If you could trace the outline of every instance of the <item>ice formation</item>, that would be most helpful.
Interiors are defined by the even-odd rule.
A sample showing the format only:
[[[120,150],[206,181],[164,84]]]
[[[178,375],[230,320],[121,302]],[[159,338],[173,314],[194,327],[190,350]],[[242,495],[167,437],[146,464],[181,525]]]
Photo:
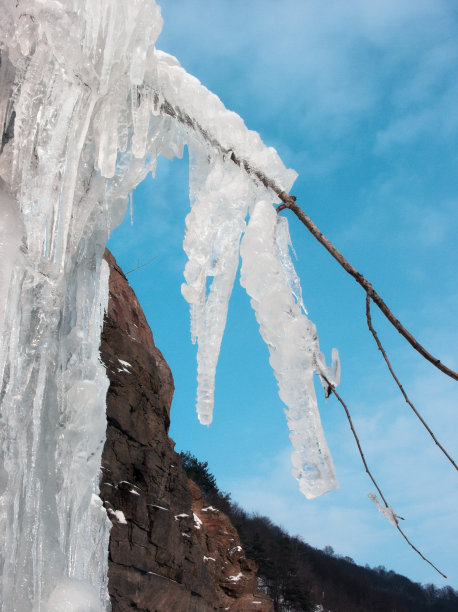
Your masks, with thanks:
[[[383,506],[380,502],[376,494],[372,493],[369,493],[368,496],[371,501],[376,505],[379,511],[387,520],[392,526],[396,527],[398,524],[398,518],[393,509],[392,506]]]
[[[319,348],[315,325],[301,312],[302,300],[299,287],[293,293],[289,288],[297,286],[295,272],[289,257],[287,235],[283,226],[285,219],[279,219],[275,209],[269,201],[259,201],[255,207],[241,245],[242,264],[241,281],[250,296],[262,336],[269,348],[271,365],[278,381],[280,397],[288,408],[286,412],[291,440],[294,450],[292,454],[293,474],[299,482],[300,490],[309,498],[318,496],[337,487],[337,482],[332,461],[323,432],[319,415],[313,380],[314,371],[320,372],[320,365],[323,361]],[[330,384],[337,385],[338,379],[328,373]]]
[[[327,369],[318,347],[314,328],[301,311],[300,285],[289,257],[286,221],[277,222],[271,205],[277,198],[258,178],[266,175],[281,190],[289,190],[297,174],[285,168],[274,149],[266,147],[256,133],[247,130],[239,116],[225,109],[219,99],[183,70],[176,59],[154,48],[163,23],[158,6],[151,0],[0,0],[0,120],[3,130],[0,151],[0,371],[0,609],[4,612],[99,612],[108,606],[106,585],[109,521],[97,495],[100,459],[105,433],[105,399],[107,379],[99,358],[100,333],[107,300],[108,270],[102,259],[105,243],[124,215],[130,192],[150,172],[155,172],[157,156],[180,156],[186,143],[190,150],[191,208],[184,245],[188,255],[183,292],[192,309],[192,333],[198,342],[198,414],[203,424],[211,421],[215,369],[248,210],[254,212],[244,239],[244,282],[254,302],[288,414],[293,443],[295,472],[303,491],[313,496],[335,485],[335,476],[322,433],[311,381],[314,370],[336,384],[338,370]],[[259,290],[269,260],[273,264],[279,295]],[[291,342],[292,329],[298,330],[299,346]],[[256,237],[257,223],[265,235]]]
[[[252,198],[252,183],[247,175],[231,161],[217,158],[209,163],[206,156],[191,147],[191,163],[193,172],[190,190],[192,209],[186,220],[187,230],[183,246],[189,258],[185,270],[186,283],[182,287],[183,296],[190,303],[192,340],[198,341],[198,376],[197,411],[200,422],[207,425],[212,421],[215,373],[223,333],[225,327],[228,304],[239,262],[239,247],[249,203]],[[213,278],[208,294],[205,290],[209,276]]]

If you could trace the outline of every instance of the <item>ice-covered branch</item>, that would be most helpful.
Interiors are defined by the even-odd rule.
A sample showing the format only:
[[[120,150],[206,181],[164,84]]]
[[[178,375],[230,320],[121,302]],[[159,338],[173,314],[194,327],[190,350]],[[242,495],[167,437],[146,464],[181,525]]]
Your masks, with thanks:
[[[294,177],[294,173],[287,175],[282,168],[275,151],[270,148],[259,148],[259,136],[253,132],[248,131],[251,141],[248,148],[246,140],[241,141],[233,136],[230,130],[222,130],[217,121],[211,121],[200,111],[207,106],[197,107],[195,116],[191,113],[192,107],[182,100],[174,101],[164,96],[161,103],[157,96],[155,108],[162,114],[172,117],[184,126],[200,136],[206,144],[245,171],[257,184],[264,186],[284,203],[278,209],[289,208],[347,272],[359,283],[389,321],[421,355],[448,376],[458,380],[458,374],[425,349],[395,316],[368,280],[351,265],[348,261],[322,233],[313,222],[296,203],[296,198],[290,195],[283,185]],[[212,94],[203,88],[200,94],[206,96],[220,113],[225,112],[225,120],[240,128],[241,118],[221,107],[221,102]],[[179,76],[184,82],[191,77],[180,68]],[[170,56],[157,52],[162,60],[171,62]],[[161,95],[169,96],[168,91],[164,88]],[[186,113],[182,110],[180,104],[186,104]],[[177,90],[176,85],[173,90]]]
[[[405,339],[410,343],[413,348],[445,374],[458,381],[458,373],[445,365],[441,361],[426,350],[402,324],[391,311],[369,281],[351,265],[348,261],[322,233],[313,222],[296,203],[296,198],[285,192],[281,192],[277,195],[285,203],[278,208],[279,211],[284,208],[292,210],[297,217],[312,234],[328,251],[338,262],[347,273],[349,274],[362,286],[366,293],[379,308],[384,315],[388,320]]]
[[[297,204],[295,197],[290,195],[282,186],[282,181],[278,181],[278,173],[266,170],[267,154],[257,155],[250,151],[237,140],[227,140],[227,135],[219,133],[214,124],[209,124],[205,117],[200,113],[200,120],[190,114],[187,106],[187,111],[183,112],[178,104],[175,105],[166,99],[158,106],[161,113],[170,116],[200,135],[209,146],[218,151],[226,158],[242,169],[257,183],[264,186],[268,191],[273,193],[284,203],[277,209],[289,208],[313,235],[351,276],[359,283],[385,316],[400,334],[404,336],[414,349],[444,373],[458,381],[458,373],[449,368],[423,347],[395,316],[368,280],[351,265],[348,261],[322,233],[319,229]],[[275,162],[275,170],[280,169],[277,158],[272,149],[267,149]],[[253,136],[253,144],[257,141],[252,131],[248,133]],[[280,172],[284,182],[285,175]]]

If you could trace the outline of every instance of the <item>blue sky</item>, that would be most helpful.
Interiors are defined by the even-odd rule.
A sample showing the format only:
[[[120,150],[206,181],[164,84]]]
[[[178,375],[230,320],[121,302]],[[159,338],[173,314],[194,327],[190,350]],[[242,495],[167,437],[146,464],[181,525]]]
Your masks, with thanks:
[[[182,64],[279,152],[285,164],[300,173],[292,191],[305,211],[344,254],[367,277],[411,332],[448,365],[457,370],[457,319],[458,89],[458,6],[450,1],[349,0],[328,2],[288,1],[162,0],[164,27],[157,46],[176,56]],[[372,566],[383,565],[418,581],[458,587],[457,474],[424,431],[394,386],[364,321],[365,294],[290,214],[289,220],[306,307],[318,330],[321,346],[329,360],[332,346],[339,349],[342,365],[341,395],[348,403],[368,461],[388,500],[405,520],[403,526],[410,539],[450,578],[445,582],[411,550],[366,497],[374,489],[363,469],[341,406],[332,397],[325,402],[317,387],[324,429],[335,464],[341,488],[313,501],[304,499],[290,473],[290,446],[283,408],[248,299],[236,280],[217,373],[214,420],[209,429],[200,425],[195,415],[196,372],[195,349],[190,340],[188,308],[180,293],[185,256],[182,250],[185,216],[189,210],[187,156],[182,160],[160,160],[156,180],[149,177],[133,192],[133,212],[115,232],[109,245],[125,271],[154,256],[152,264],[129,275],[161,350],[172,368],[176,389],[173,405],[171,434],[179,450],[188,449],[207,462],[219,485],[247,510],[261,512],[316,547],[333,546],[336,552]],[[451,454],[458,457],[456,384],[418,356],[374,310],[373,321],[412,400]]]

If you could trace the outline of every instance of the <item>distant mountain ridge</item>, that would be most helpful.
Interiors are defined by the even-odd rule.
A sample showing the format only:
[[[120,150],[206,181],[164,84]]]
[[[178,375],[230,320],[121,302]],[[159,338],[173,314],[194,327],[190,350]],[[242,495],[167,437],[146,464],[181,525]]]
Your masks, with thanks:
[[[458,593],[449,586],[439,589],[431,585],[423,586],[383,567],[373,568],[359,566],[351,558],[335,555],[330,545],[323,550],[316,549],[307,544],[301,538],[291,536],[264,516],[249,514],[231,500],[230,494],[220,491],[214,477],[209,470],[207,462],[202,462],[187,451],[181,454],[184,467],[189,477],[197,483],[209,501],[228,515],[237,529],[248,555],[258,563],[258,575],[267,593],[274,601],[274,610],[280,612],[302,612],[306,610],[329,612],[455,612],[458,608]]]

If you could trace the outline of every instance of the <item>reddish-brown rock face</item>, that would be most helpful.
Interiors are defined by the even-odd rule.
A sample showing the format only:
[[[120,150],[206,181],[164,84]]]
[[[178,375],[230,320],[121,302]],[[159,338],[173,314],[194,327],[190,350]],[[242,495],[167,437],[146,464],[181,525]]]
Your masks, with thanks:
[[[208,504],[202,496],[200,489],[192,480],[188,480],[188,485],[191,492],[194,526],[203,554],[203,560],[215,586],[219,591],[221,609],[244,612],[246,610],[254,611],[271,612],[273,608],[270,598],[263,594],[257,592],[256,563],[245,556],[238,533],[227,516],[222,512]]]
[[[272,603],[264,594],[256,594],[256,564],[245,557],[236,531],[225,514],[209,507],[202,498],[199,488],[187,478],[168,432],[171,402],[174,388],[171,372],[161,353],[154,345],[153,336],[137,299],[111,254],[107,253],[106,258],[110,266],[110,300],[102,336],[101,355],[111,382],[107,397],[107,438],[102,459],[101,496],[113,525],[110,538],[109,565],[109,588],[113,612],[141,611],[146,612],[210,612],[226,610],[237,612],[272,612]]]

